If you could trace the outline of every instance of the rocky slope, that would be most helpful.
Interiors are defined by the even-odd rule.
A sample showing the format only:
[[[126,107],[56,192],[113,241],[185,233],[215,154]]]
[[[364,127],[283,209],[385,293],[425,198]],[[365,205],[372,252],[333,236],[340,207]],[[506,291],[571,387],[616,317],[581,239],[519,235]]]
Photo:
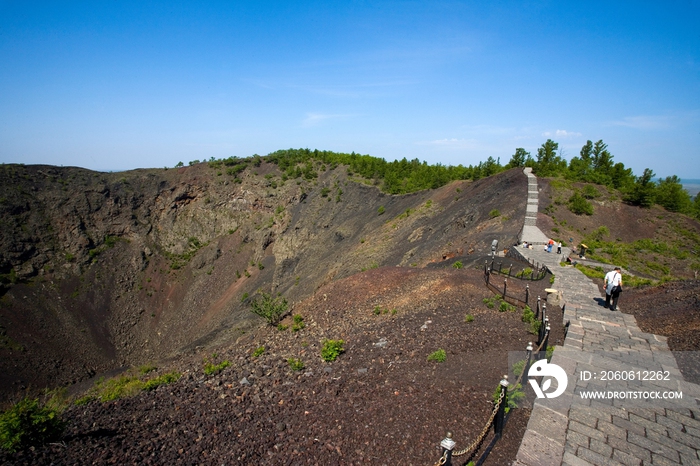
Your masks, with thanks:
[[[489,250],[492,239],[511,245],[521,229],[526,199],[526,177],[516,169],[476,182],[456,182],[436,190],[401,196],[384,195],[375,187],[349,176],[343,166],[327,171],[319,163],[317,180],[284,180],[276,165],[263,161],[233,175],[205,163],[177,169],[138,170],[120,173],[99,173],[77,168],[3,165],[0,169],[0,400],[7,400],[23,389],[72,384],[101,373],[186,354],[200,347],[230,342],[261,322],[249,312],[251,297],[259,290],[283,294],[293,305],[313,295],[319,288],[364,270],[384,266],[421,267],[460,257],[465,261]]]

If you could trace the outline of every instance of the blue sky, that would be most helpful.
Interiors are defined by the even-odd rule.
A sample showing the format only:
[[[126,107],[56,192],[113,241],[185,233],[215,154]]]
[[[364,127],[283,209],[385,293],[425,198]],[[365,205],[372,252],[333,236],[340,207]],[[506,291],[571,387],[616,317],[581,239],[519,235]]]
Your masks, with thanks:
[[[505,164],[518,146],[533,153],[548,137],[559,143],[567,160],[578,154],[585,141],[603,139],[616,159],[640,174],[647,166],[661,176],[676,174],[684,178],[700,178],[700,3],[696,1],[660,2],[444,2],[436,1],[394,2],[142,2],[41,2],[0,0],[0,162],[42,163],[105,170],[171,166],[181,161],[268,153],[278,149],[303,147],[368,154],[391,160],[404,157],[446,164],[476,164],[492,155]]]

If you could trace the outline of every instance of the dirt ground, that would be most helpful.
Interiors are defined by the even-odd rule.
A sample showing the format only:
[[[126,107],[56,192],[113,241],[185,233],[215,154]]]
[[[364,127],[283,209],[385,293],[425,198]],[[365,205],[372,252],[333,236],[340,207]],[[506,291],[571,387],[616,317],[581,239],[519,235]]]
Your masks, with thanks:
[[[314,296],[296,305],[292,312],[302,315],[305,327],[297,332],[265,326],[241,336],[235,344],[217,349],[217,355],[198,353],[186,355],[159,369],[160,373],[176,369],[185,373],[178,382],[127,399],[69,407],[64,415],[69,424],[62,442],[11,455],[0,453],[0,464],[386,464],[427,465],[439,460],[439,444],[447,431],[452,431],[459,450],[478,436],[492,409],[491,396],[508,368],[508,351],[522,351],[533,337],[520,313],[487,308],[482,299],[493,296],[484,286],[482,272],[477,268],[454,269],[449,262],[445,268],[382,267],[351,276],[322,287]],[[529,417],[528,409],[513,409],[501,438],[484,464],[505,466],[514,460]],[[324,362],[319,355],[323,340],[343,339],[345,352],[333,363]],[[232,365],[212,377],[203,374],[204,358],[217,361],[228,360]],[[542,294],[549,281],[529,282],[532,295]],[[441,348],[447,353],[445,362],[428,361],[428,356]],[[292,372],[286,360],[298,357],[306,368]],[[563,344],[563,329],[555,328],[549,344]],[[455,458],[455,464],[466,464],[468,457]],[[263,345],[265,351],[255,358],[252,353]],[[469,314],[475,318],[470,323],[464,318]]]
[[[687,280],[667,283],[657,287],[649,287],[637,289],[628,289],[620,296],[620,307],[623,312],[634,315],[641,330],[647,332],[667,336],[669,348],[673,351],[685,380],[700,384],[700,280]]]

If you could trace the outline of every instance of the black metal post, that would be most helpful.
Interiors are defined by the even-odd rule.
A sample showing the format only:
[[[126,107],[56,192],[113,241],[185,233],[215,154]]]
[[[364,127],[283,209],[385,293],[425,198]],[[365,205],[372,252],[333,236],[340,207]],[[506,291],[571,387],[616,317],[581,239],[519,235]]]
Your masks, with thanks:
[[[488,287],[490,280],[490,270],[488,269],[486,269],[486,283]]]
[[[507,292],[506,294],[507,288],[507,279],[504,279],[503,297],[505,299]]]
[[[511,262],[510,267],[508,270],[508,274],[509,278],[511,276],[511,272],[513,268],[513,264]]]
[[[545,343],[544,343],[543,347],[545,351],[545,356],[546,358],[546,353],[548,346],[548,342],[550,331],[550,326],[548,322],[545,330],[545,335],[544,339]]]
[[[529,371],[530,364],[532,356],[533,347],[533,343],[532,342],[528,342],[528,346],[526,347],[527,355],[525,366],[523,370],[523,376],[526,377]]]
[[[445,456],[446,462],[445,460],[444,466],[452,466],[451,457],[452,459],[452,451],[457,443],[452,440],[452,432],[447,432],[445,437],[440,444],[442,449],[441,452],[441,458]]]
[[[541,297],[539,296],[538,295],[537,299],[535,315],[535,318],[539,318],[540,316]]]
[[[543,324],[544,322],[547,318],[546,313],[546,303],[543,303],[542,308],[542,320]]]
[[[509,384],[506,374],[503,379],[500,383],[500,396],[502,396],[501,402],[498,409],[496,416],[494,420],[494,432],[496,437],[499,438],[501,437],[504,425],[505,415],[505,410],[507,403],[507,388]]]
[[[528,305],[529,299],[529,285],[526,285],[525,296],[525,304]]]
[[[502,262],[499,262],[499,274],[501,273],[502,269]]]

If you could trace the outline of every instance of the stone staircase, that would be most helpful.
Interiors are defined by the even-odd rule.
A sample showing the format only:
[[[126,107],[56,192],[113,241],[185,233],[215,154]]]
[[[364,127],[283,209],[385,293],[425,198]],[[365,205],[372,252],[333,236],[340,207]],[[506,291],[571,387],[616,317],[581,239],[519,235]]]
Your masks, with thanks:
[[[568,377],[568,385],[563,395],[553,399],[536,399],[514,466],[539,466],[700,465],[700,386],[685,381],[664,337],[641,332],[633,316],[607,310],[601,305],[603,300],[598,285],[572,266],[562,267],[558,262],[570,252],[565,247],[561,255],[536,249],[517,248],[521,255],[546,265],[555,276],[553,287],[563,293],[564,301],[563,323],[569,322],[569,329],[563,346],[555,349],[551,362],[563,368]],[[682,399],[585,399],[583,393],[621,394],[682,393]],[[522,239],[536,244],[537,226],[525,223]],[[534,175],[526,171],[528,178],[528,208],[525,221],[532,220],[530,205]],[[637,374],[643,377],[647,374],[661,374],[663,380],[638,380]],[[626,380],[615,380],[615,374],[626,374]],[[613,376],[611,380],[603,380],[603,373]],[[620,304],[624,308],[624,294]],[[631,373],[635,380],[628,380]]]

